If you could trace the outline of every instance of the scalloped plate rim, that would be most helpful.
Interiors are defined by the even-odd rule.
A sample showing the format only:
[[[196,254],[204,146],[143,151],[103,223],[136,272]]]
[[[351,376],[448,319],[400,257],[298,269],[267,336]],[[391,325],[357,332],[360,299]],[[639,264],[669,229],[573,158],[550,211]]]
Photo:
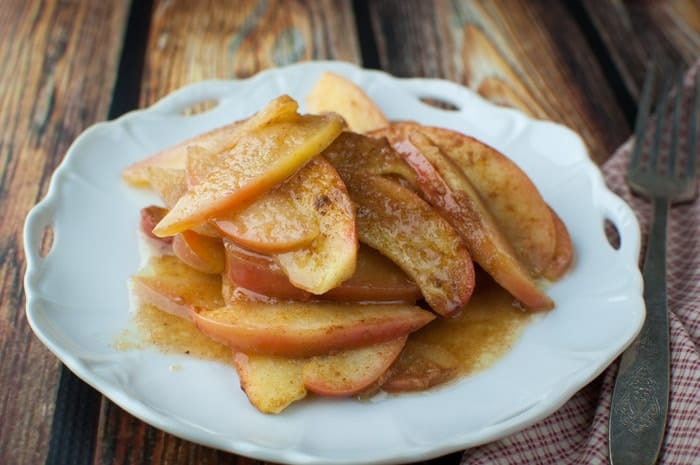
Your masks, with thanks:
[[[644,317],[643,303],[639,306],[641,299],[641,280],[635,262],[631,263],[630,257],[637,256],[639,249],[639,229],[634,215],[628,207],[605,187],[599,171],[587,157],[584,146],[578,135],[569,129],[550,123],[533,120],[516,110],[497,107],[457,84],[437,79],[397,78],[376,70],[364,70],[351,64],[335,62],[312,62],[264,71],[247,79],[206,81],[188,85],[168,95],[149,108],[132,111],[112,121],[99,123],[84,131],[70,147],[66,156],[52,177],[47,194],[28,215],[24,233],[27,264],[25,287],[27,298],[26,312],[30,325],[39,339],[78,376],[134,415],[159,428],[195,442],[261,459],[297,463],[351,463],[361,460],[367,463],[384,463],[425,459],[500,438],[539,420],[558,408],[580,388],[599,374],[628,345],[638,332]],[[225,90],[248,86],[268,80],[284,81],[285,75],[296,72],[319,72],[326,69],[381,84],[388,82],[398,88],[422,87],[459,89],[488,111],[511,119],[530,128],[540,125],[548,125],[567,134],[579,147],[572,151],[575,171],[584,174],[595,194],[603,197],[602,206],[594,205],[595,210],[619,209],[619,219],[630,222],[626,229],[628,249],[620,259],[627,263],[626,269],[633,275],[627,296],[637,302],[636,311],[631,314],[634,318],[625,329],[626,338],[608,350],[599,364],[583,373],[563,391],[543,393],[543,400],[530,406],[505,422],[491,425],[479,434],[472,431],[456,432],[441,443],[428,445],[404,443],[396,450],[365,456],[342,456],[324,455],[303,449],[281,450],[207,432],[203,424],[196,427],[179,417],[147,407],[141,399],[136,399],[99,378],[84,360],[65,350],[50,336],[41,319],[41,298],[36,289],[38,275],[43,267],[36,250],[37,229],[44,226],[60,209],[56,195],[61,185],[70,182],[61,174],[70,173],[71,163],[80,151],[83,142],[102,130],[108,130],[137,122],[142,117],[166,117],[168,107],[196,92],[206,93],[207,88],[216,87]],[[463,111],[450,114],[424,106],[429,118],[445,113],[445,118],[466,117]],[[206,118],[209,111],[196,118]]]

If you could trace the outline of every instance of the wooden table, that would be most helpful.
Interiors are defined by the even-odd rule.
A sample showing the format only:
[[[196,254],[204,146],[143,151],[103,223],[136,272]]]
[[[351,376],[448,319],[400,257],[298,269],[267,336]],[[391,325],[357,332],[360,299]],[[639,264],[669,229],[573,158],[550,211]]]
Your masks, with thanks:
[[[246,77],[266,68],[315,59],[342,60],[404,76],[449,78],[498,103],[519,108],[531,115],[565,124],[582,134],[595,161],[602,162],[629,136],[646,62],[651,59],[689,64],[700,57],[700,1],[547,0],[453,1],[394,0],[366,2],[358,0],[230,1],[147,0],[139,1],[48,1],[0,0],[0,219],[0,463],[9,465],[48,464],[245,464],[258,462],[187,442],[142,423],[80,382],[33,336],[24,315],[22,226],[29,209],[45,194],[52,172],[61,161],[70,143],[89,125],[153,103],[183,85],[205,79]],[[459,463],[459,453],[425,463]],[[65,401],[77,393],[81,401],[76,404]]]

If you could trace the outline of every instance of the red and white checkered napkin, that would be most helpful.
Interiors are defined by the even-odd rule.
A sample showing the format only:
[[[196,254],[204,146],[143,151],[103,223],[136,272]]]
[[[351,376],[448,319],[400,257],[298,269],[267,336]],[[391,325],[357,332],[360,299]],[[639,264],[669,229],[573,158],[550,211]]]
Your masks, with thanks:
[[[692,204],[675,206],[671,211],[669,220],[667,264],[668,268],[668,301],[670,313],[671,348],[671,388],[670,407],[667,431],[659,462],[660,465],[700,465],[700,199]],[[532,464],[583,465],[608,464],[608,425],[612,389],[617,369],[617,361],[599,377],[580,391],[556,412],[533,426],[499,441],[464,451],[462,465],[512,465]],[[651,210],[649,202],[631,194],[624,177],[633,144],[630,140],[618,149],[602,170],[609,187],[629,204],[637,214],[644,238],[647,234]],[[700,68],[700,60],[686,73],[686,87],[691,86]]]

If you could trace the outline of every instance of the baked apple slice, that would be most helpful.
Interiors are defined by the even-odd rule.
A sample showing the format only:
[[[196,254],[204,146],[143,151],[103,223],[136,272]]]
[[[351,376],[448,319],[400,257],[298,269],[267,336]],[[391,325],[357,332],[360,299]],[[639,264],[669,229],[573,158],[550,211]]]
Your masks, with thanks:
[[[238,374],[241,387],[252,405],[263,413],[278,414],[294,402],[306,398],[307,392],[303,378],[303,368],[306,360],[302,358],[291,358],[267,355],[249,354],[234,351],[234,365]]]
[[[335,114],[317,115],[301,115],[295,114],[256,128],[240,135],[232,148],[222,156],[219,163],[207,175],[206,180],[189,189],[154,230],[154,235],[169,236],[194,227],[223,212],[234,210],[264,194],[289,177],[330,144],[344,128],[344,120]]]
[[[382,389],[387,392],[397,392],[424,391],[434,386],[442,384],[452,379],[457,375],[459,367],[459,361],[451,352],[440,346],[434,344],[411,341],[405,348],[392,368],[387,380],[382,385]]]
[[[299,199],[308,200],[309,195],[301,195],[312,191],[318,196],[322,195],[320,187],[308,182],[309,178],[313,175],[312,168],[306,165],[297,173],[279,185],[252,202],[234,211],[226,211],[209,220],[223,236],[250,250],[265,254],[284,252],[309,245],[320,232],[318,222],[313,215],[314,206],[303,204]],[[216,167],[220,160],[220,154],[209,152],[197,146],[189,147],[186,174],[187,185],[191,188],[203,182],[210,171]]]
[[[153,235],[152,230],[155,226],[167,213],[167,209],[159,206],[152,205],[142,208],[140,211],[139,231],[138,233],[140,250],[143,256],[152,256],[173,255],[172,245],[173,237],[161,238]]]
[[[355,226],[355,214],[354,207],[341,178],[329,162],[322,157],[315,157],[287,180],[240,210],[219,214],[210,219],[225,237],[246,249],[271,256],[287,279],[295,287],[309,293],[320,295],[336,287],[353,275],[356,265],[358,244]],[[266,284],[271,280],[263,280],[264,285],[272,294],[263,294],[278,297],[289,294],[287,288],[271,289]],[[244,276],[231,279],[235,284],[240,282]],[[202,168],[206,162],[195,163]],[[300,296],[297,290],[291,295]],[[200,178],[197,173],[192,179]]]
[[[323,396],[340,397],[347,397],[363,392],[383,376],[400,353],[406,342],[406,336],[361,348],[339,352],[335,354],[305,358],[294,358],[257,354],[247,354],[239,352],[234,354],[234,364],[238,373],[242,389],[252,404],[263,413],[277,414],[293,403],[306,397],[307,390]]]
[[[443,214],[460,234],[467,245],[474,260],[504,288],[527,308],[535,310],[544,310],[553,308],[553,302],[536,284],[525,267],[521,264],[509,243],[500,230],[480,196],[458,166],[436,145],[421,132],[414,132],[407,140],[395,145],[398,151],[417,173],[417,181],[424,195],[433,206]]]
[[[340,114],[347,122],[350,130],[360,133],[387,126],[388,122],[383,113],[379,108],[366,94],[362,89],[347,78],[331,72],[325,72],[306,98],[307,108],[310,113],[334,112]]]
[[[402,337],[418,329],[434,319],[434,314],[415,306],[403,304],[362,304],[323,302],[283,302],[273,303],[242,301],[229,303],[224,307],[212,310],[202,309],[193,315],[196,326],[207,336],[230,347],[239,352],[298,357],[324,355],[343,350],[353,349]]]
[[[421,296],[420,289],[404,272],[388,259],[368,246],[360,245],[357,256],[357,264],[354,274],[347,280],[318,298],[326,300],[360,302],[398,302],[415,304]],[[286,299],[302,301],[309,300],[313,294],[293,286],[272,257],[245,250],[230,241],[225,241],[226,259],[226,278],[231,285],[245,293],[251,292],[264,300],[264,296],[279,299]]]
[[[309,300],[312,294],[307,291],[293,286],[272,256],[261,254],[242,248],[230,240],[224,240],[224,245],[226,258],[225,273],[225,283],[233,288],[226,291],[230,293],[239,290],[246,294],[253,293],[260,301],[267,298],[303,301]]]
[[[377,136],[370,137],[350,132],[342,132],[322,154],[339,172],[348,174],[377,175],[389,177],[406,186],[416,186],[415,175],[413,170],[392,147],[386,138]]]
[[[431,308],[440,315],[450,315],[459,311],[468,301],[474,289],[474,272],[472,259],[462,241],[453,228],[432,208],[412,191],[390,180],[377,176],[357,176],[348,177],[348,186],[352,197],[358,204],[357,224],[358,236],[362,242],[378,250],[403,269],[405,273],[415,281]]]
[[[151,257],[146,265],[129,279],[130,294],[136,302],[151,305],[161,310],[192,321],[195,308],[218,308],[224,305],[221,289],[221,276],[200,272],[185,264],[174,256]]]
[[[459,311],[470,299],[474,286],[474,270],[470,255],[454,229],[426,203],[412,191],[384,178],[376,176],[367,177],[353,176],[350,181],[352,195],[358,204],[358,235],[361,241],[380,251],[400,267],[415,281],[429,305],[438,314],[449,315]]]
[[[313,206],[303,204],[303,200],[307,200],[315,194],[317,197],[324,194],[310,183],[306,184],[309,168],[305,167],[281,185],[275,188],[238,212],[218,215],[211,220],[222,234],[247,249],[266,254],[282,253],[308,246],[320,235],[320,225]],[[308,195],[301,195],[305,190]]]
[[[493,148],[473,138],[451,130],[420,125],[412,122],[396,122],[385,130],[374,132],[375,136],[386,136],[392,144],[399,144],[409,140],[412,134],[419,132],[423,134],[457,165],[481,197],[499,228],[513,249],[516,255],[532,276],[540,277],[554,256],[555,230],[554,220],[548,206],[532,181],[514,162]]]
[[[222,213],[211,220],[221,234],[242,246],[253,251],[266,254],[271,254],[287,252],[309,246],[320,233],[320,228],[316,217],[304,215],[310,213],[290,196],[286,188],[281,185],[269,192],[249,206],[235,213],[230,214]]]
[[[205,150],[216,153],[221,153],[232,147],[237,141],[241,134],[255,128],[295,114],[299,105],[288,96],[284,95],[274,100],[265,108],[247,120],[234,122],[193,137],[160,151],[125,168],[122,173],[123,180],[134,187],[149,187],[150,183],[147,171],[151,166],[167,168],[185,169],[186,165],[189,147],[193,145],[200,146]]]
[[[344,76],[327,71],[323,73],[314,87],[306,98],[306,105],[309,113],[319,113],[332,112],[337,113],[345,119],[351,131],[360,133],[386,127],[389,123],[381,109],[377,105],[361,88]]]
[[[160,197],[164,204],[168,209],[172,208],[188,189],[184,169],[176,168],[170,168],[159,166],[149,166],[145,168],[146,176],[150,185],[156,194]]]
[[[221,239],[207,236],[188,230],[177,234],[173,238],[172,246],[174,255],[186,264],[198,271],[211,274],[219,274],[224,271],[225,259],[224,247]]]
[[[399,338],[357,349],[345,351],[330,355],[312,357],[303,365],[303,382],[307,389],[317,394],[335,397],[345,397],[361,393],[371,386],[384,375],[397,358],[406,344],[407,335]]]
[[[307,213],[310,222],[318,221],[319,234],[308,246],[273,255],[275,259],[292,284],[313,294],[320,295],[336,287],[353,275],[356,267],[358,240],[356,228],[355,208],[342,179],[330,163],[324,157],[316,157],[310,161],[298,186],[293,191],[298,197],[298,203]]]
[[[354,273],[350,278],[321,296],[320,298],[337,301],[370,302],[391,302],[416,303],[422,296],[421,292],[416,283],[407,276],[396,264],[374,249],[366,245],[361,244],[358,251],[357,266]]]
[[[553,258],[543,273],[543,277],[551,281],[555,281],[559,279],[571,268],[574,258],[574,250],[572,240],[566,226],[556,212],[552,208],[551,212],[554,220],[556,234],[555,237],[555,246]]]
[[[411,169],[385,141],[355,134],[347,133],[340,136],[323,154],[338,170],[358,208],[356,217],[358,237],[360,241],[377,250],[396,264],[417,284],[427,302],[434,311],[442,315],[450,315],[460,310],[470,298],[474,287],[474,270],[472,260],[463,242],[455,230],[439,213],[400,180],[406,181],[403,175],[407,170],[406,178],[414,176]],[[381,175],[391,176],[397,180],[387,179]]]

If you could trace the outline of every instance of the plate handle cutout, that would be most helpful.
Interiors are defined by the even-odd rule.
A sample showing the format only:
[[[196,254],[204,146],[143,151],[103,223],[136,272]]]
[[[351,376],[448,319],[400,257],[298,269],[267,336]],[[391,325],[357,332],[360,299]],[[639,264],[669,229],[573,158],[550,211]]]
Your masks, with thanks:
[[[179,114],[183,116],[191,116],[204,113],[213,109],[219,105],[219,101],[215,100],[205,100],[185,107],[180,109]]]
[[[418,99],[423,103],[432,107],[448,111],[459,111],[461,110],[460,106],[452,102],[441,97],[426,96],[422,96]]]
[[[52,249],[54,242],[54,229],[52,224],[48,224],[44,226],[39,247],[39,257],[44,258],[48,256]]]
[[[151,110],[164,115],[175,115],[188,117],[205,113],[214,109],[231,94],[233,83],[225,81],[205,81],[187,86],[173,93],[161,100],[151,107]]]
[[[617,227],[613,221],[606,217],[604,220],[603,226],[606,238],[611,247],[616,250],[619,250],[621,246],[621,240],[620,233]]]
[[[601,227],[607,241],[615,252],[622,255],[623,259],[634,263],[638,262],[639,258],[641,240],[638,222],[634,214],[624,202],[610,193],[605,195],[606,199],[602,204],[602,214]]]

